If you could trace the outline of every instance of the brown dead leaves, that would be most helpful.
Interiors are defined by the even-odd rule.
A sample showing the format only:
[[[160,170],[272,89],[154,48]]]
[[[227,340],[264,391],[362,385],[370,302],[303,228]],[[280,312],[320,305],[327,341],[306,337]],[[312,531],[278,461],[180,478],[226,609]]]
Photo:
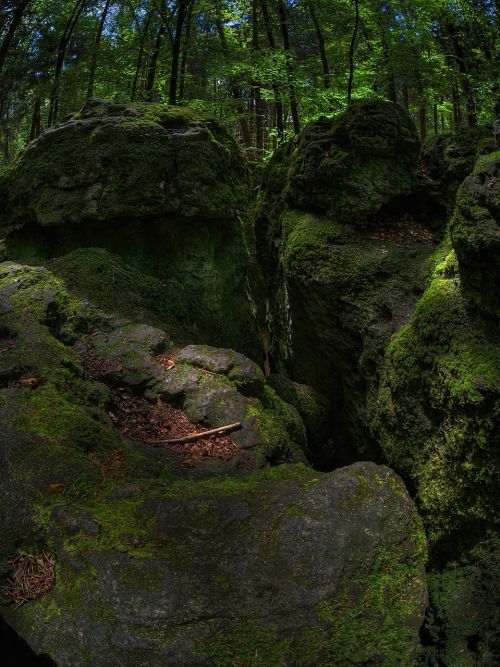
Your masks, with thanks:
[[[16,609],[26,602],[40,597],[46,593],[54,586],[55,578],[55,562],[51,555],[45,551],[37,555],[31,555],[22,553],[12,558],[7,562],[14,567],[14,573],[0,589],[0,595],[7,600],[15,605]]]

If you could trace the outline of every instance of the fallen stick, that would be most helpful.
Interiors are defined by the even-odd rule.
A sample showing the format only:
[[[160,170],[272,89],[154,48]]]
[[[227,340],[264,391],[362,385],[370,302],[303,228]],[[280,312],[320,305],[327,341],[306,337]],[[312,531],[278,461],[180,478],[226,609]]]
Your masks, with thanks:
[[[166,444],[166,445],[187,443],[192,442],[212,436],[217,435],[241,428],[241,422],[237,422],[232,424],[197,433],[193,433],[183,437],[174,439],[157,441],[154,445],[161,445]]]

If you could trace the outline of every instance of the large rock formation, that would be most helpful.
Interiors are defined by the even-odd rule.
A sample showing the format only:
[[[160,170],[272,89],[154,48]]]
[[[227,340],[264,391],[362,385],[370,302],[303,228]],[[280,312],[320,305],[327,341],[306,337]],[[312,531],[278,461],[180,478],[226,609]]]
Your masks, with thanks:
[[[500,150],[481,157],[477,162],[471,174],[465,179],[458,192],[455,212],[450,223],[451,239],[458,259],[462,285],[467,294],[482,315],[498,322],[500,318],[500,296],[498,288],[500,278]]]
[[[433,251],[433,235],[415,215],[410,205],[412,189],[417,187],[417,165],[418,141],[413,124],[400,108],[388,102],[361,101],[337,118],[320,120],[307,126],[296,140],[280,150],[270,162],[264,177],[257,223],[257,237],[268,284],[271,343],[270,350],[275,365],[296,380],[313,386],[332,400],[337,461],[346,462],[356,457],[377,457],[376,447],[368,434],[366,408],[377,385],[377,373],[390,337],[411,315],[416,299],[424,288],[429,259]]]
[[[455,211],[450,223],[452,246],[446,241],[436,254],[438,260],[431,283],[418,303],[412,319],[393,339],[388,348],[377,400],[373,402],[374,432],[391,466],[404,476],[412,488],[430,540],[432,563],[430,582],[431,604],[426,625],[433,648],[429,652],[444,664],[493,665],[500,661],[500,648],[494,628],[498,627],[498,585],[493,574],[499,559],[498,489],[500,481],[500,350],[498,335],[500,304],[498,299],[499,259],[500,254],[498,219],[499,209],[498,152],[481,157],[458,191]]]
[[[125,271],[115,270],[116,291],[121,289],[130,272],[140,272],[144,279],[160,283],[156,309],[162,322],[177,329],[182,343],[197,340],[218,345],[235,346],[259,360],[261,353],[248,281],[249,258],[242,221],[249,194],[249,177],[236,143],[218,123],[207,118],[201,119],[189,110],[149,104],[130,106],[93,101],[62,123],[42,134],[9,168],[0,181],[0,228],[6,237],[8,259],[57,257],[79,248],[104,248],[116,254],[131,267]]]
[[[363,462],[325,475],[300,464],[266,467],[266,460],[304,460],[305,429],[297,410],[277,396],[253,361],[230,350],[192,344],[180,350],[166,368],[155,359],[175,356],[169,336],[163,330],[106,314],[71,294],[63,282],[43,267],[29,267],[9,262],[0,266],[0,306],[3,325],[0,364],[0,558],[5,573],[5,560],[19,550],[36,554],[47,549],[55,560],[55,588],[15,610],[6,608],[7,620],[39,652],[49,653],[60,667],[202,665],[209,667],[237,664],[326,666],[377,663],[411,664],[418,650],[418,632],[426,605],[425,540],[420,520],[400,478],[385,467]],[[210,426],[241,418],[244,427],[232,437],[247,452],[255,453],[253,471],[240,469],[242,460],[222,461],[215,468],[206,460],[186,469],[176,465],[166,451],[123,436],[114,400],[128,406],[144,394],[157,406],[162,397],[180,401],[192,419]],[[302,386],[301,395],[308,394],[308,414],[313,414],[314,395]]]

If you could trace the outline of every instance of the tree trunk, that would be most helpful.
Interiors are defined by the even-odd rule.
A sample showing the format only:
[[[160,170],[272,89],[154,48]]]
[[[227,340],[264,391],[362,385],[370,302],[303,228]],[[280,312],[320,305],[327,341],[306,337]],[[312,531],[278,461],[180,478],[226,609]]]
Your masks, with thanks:
[[[151,101],[153,97],[154,82],[155,82],[158,60],[165,33],[166,34],[167,30],[166,26],[163,19],[158,29],[151,58],[148,66],[145,90],[148,101]]]
[[[247,110],[243,104],[241,92],[234,80],[230,80],[229,85],[232,98],[238,100],[238,106],[237,111],[239,115],[239,123],[244,145],[247,148],[251,147],[252,143],[250,128],[246,116]],[[216,26],[223,51],[227,53],[227,45],[223,23],[221,19],[217,17],[216,22]]]
[[[350,105],[352,100],[352,94],[354,75],[354,54],[356,43],[357,35],[359,24],[359,0],[354,0],[355,8],[355,21],[354,28],[350,44],[349,51],[349,75],[347,91],[347,104]]]
[[[31,0],[21,0],[19,5],[15,11],[11,22],[4,39],[0,48],[0,73],[2,69],[15,33],[21,21],[27,7]]]
[[[52,126],[55,122],[57,118],[59,105],[60,79],[64,63],[66,49],[70,40],[79,18],[85,6],[86,0],[77,0],[77,1],[65,26],[59,42],[54,77],[50,97],[48,119],[48,126]]]
[[[407,84],[404,84],[403,87],[402,91],[403,97],[403,108],[405,109],[406,113],[409,113],[409,92]]]
[[[184,99],[185,84],[185,77],[187,58],[189,46],[190,35],[192,20],[192,16],[194,4],[194,0],[192,0],[189,5],[189,7],[186,22],[186,28],[184,42],[182,52],[181,64],[180,69],[179,92],[179,97],[181,100]]]
[[[308,0],[308,7],[317,37],[318,45],[322,67],[324,88],[327,89],[330,87],[330,73],[324,38],[313,3],[313,0]]]
[[[175,34],[172,49],[172,58],[170,79],[169,92],[169,104],[176,105],[177,101],[177,87],[179,64],[180,51],[183,27],[186,16],[187,4],[188,0],[178,0],[177,16]]]
[[[39,99],[36,99],[34,105],[29,141],[33,140],[39,136],[41,132],[41,103]]]
[[[147,37],[152,16],[152,11],[147,16],[145,24],[143,33],[140,38],[140,47],[138,56],[136,66],[131,92],[131,101],[133,102],[135,98],[140,71],[142,66],[144,51],[145,44],[147,40]]]
[[[111,0],[106,0],[106,3],[101,18],[95,40],[89,74],[87,93],[87,99],[93,98],[95,76],[97,65],[97,60],[100,44],[105,23],[111,2]]]
[[[279,144],[284,138],[283,115],[283,107],[281,93],[277,84],[275,83],[273,87],[275,102],[274,104],[275,108],[275,125],[277,132]],[[276,47],[267,4],[264,0],[260,0],[261,8],[269,46],[273,51]]]
[[[286,61],[286,66],[290,96],[290,107],[293,123],[294,133],[297,134],[300,132],[300,124],[294,81],[293,83],[292,60],[292,55],[290,47],[287,21],[284,3],[283,0],[279,0],[278,5],[278,11],[280,20],[280,24]]]
[[[263,122],[264,112],[259,82],[253,80],[252,85],[252,92],[254,103],[255,125],[255,142],[257,151],[262,151],[264,147],[264,141]],[[252,52],[255,57],[259,50],[259,33],[258,10],[258,0],[252,0]]]

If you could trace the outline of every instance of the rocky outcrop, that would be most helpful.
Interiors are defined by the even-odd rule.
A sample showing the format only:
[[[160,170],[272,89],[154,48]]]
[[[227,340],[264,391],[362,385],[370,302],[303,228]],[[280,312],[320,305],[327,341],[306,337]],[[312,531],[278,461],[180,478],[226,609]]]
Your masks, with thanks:
[[[442,248],[442,261],[437,265],[432,282],[418,303],[412,319],[394,338],[388,347],[379,393],[374,406],[375,413],[374,426],[376,434],[389,463],[412,484],[433,545],[455,551],[462,540],[466,542],[495,524],[497,512],[497,489],[499,481],[500,352],[497,335],[470,311],[462,290],[460,275],[454,251]]]
[[[494,148],[494,138],[491,128],[485,127],[461,129],[451,133],[439,134],[428,137],[422,147],[421,157],[425,168],[425,173],[433,181],[431,186],[435,196],[441,200],[451,216],[454,209],[457,190],[463,181],[473,169],[476,161],[481,154],[491,152]]]
[[[242,220],[250,192],[248,173],[237,146],[227,131],[213,120],[198,117],[189,110],[153,104],[123,105],[99,101],[87,102],[83,109],[41,135],[5,172],[0,181],[0,228],[5,238],[7,259],[44,259],[62,256],[81,248],[104,248],[118,257],[114,274],[115,291],[119,290],[130,274],[139,273],[143,282],[158,282],[160,287],[156,309],[164,326],[176,325],[181,342],[199,341],[238,348],[260,361],[261,355],[249,282],[249,257]]]
[[[500,321],[500,298],[498,287],[500,280],[500,150],[480,158],[469,176],[465,179],[458,192],[455,211],[450,223],[451,240],[457,256],[463,289],[481,314],[488,319]]]
[[[401,107],[384,101],[363,100],[354,102],[345,113],[332,118],[323,117],[307,125],[297,138],[273,155],[272,167],[263,174],[264,190],[268,198],[282,197],[282,201],[291,207],[323,213],[337,222],[361,222],[396,197],[409,194],[416,184],[416,161],[419,151],[419,142],[415,128]]]
[[[400,480],[387,469],[366,462],[324,476],[303,468],[279,468],[236,485],[232,482],[186,487],[177,485],[136,494],[127,500],[82,503],[99,523],[99,535],[92,535],[81,522],[79,533],[58,520],[57,506],[52,513],[54,520],[50,533],[58,555],[57,585],[52,592],[8,615],[11,622],[36,649],[47,651],[63,667],[87,665],[192,665],[221,666],[236,663],[251,664],[256,655],[264,665],[363,665],[383,661],[412,664],[418,643],[418,630],[426,603],[422,532],[413,507]],[[118,536],[140,546],[126,554],[112,545]],[[147,529],[149,542],[142,542]]]
[[[270,162],[264,177],[256,226],[259,249],[267,279],[269,299],[268,320],[271,337],[270,351],[275,367],[327,395],[333,406],[333,434],[335,451],[325,455],[344,463],[360,457],[375,458],[380,454],[369,433],[367,411],[376,387],[385,349],[391,337],[411,315],[417,298],[424,288],[433,249],[433,234],[408,206],[412,190],[417,187],[417,156],[419,147],[414,126],[399,107],[387,102],[361,101],[336,118],[320,120],[307,126],[295,141],[280,149]]]
[[[107,665],[206,665],[251,664],[256,655],[264,665],[356,665],[393,660],[410,665],[418,649],[418,632],[426,605],[425,540],[420,520],[400,478],[384,466],[364,462],[324,475],[302,464],[269,466],[266,461],[305,460],[306,431],[298,410],[280,398],[267,383],[259,367],[241,354],[204,345],[191,345],[176,351],[166,331],[101,311],[75,295],[45,267],[31,267],[9,262],[0,265],[0,306],[3,325],[0,364],[0,555],[3,573],[6,559],[20,549],[35,554],[47,549],[55,560],[55,588],[17,609],[4,608],[9,623],[38,652],[48,653],[60,667]],[[192,419],[211,426],[241,418],[244,427],[231,437],[246,451],[255,453],[253,471],[224,460],[215,468],[203,460],[193,467],[174,466],[164,450],[123,436],[113,403],[116,391],[125,408],[143,394],[156,404],[167,398],[179,402]],[[311,392],[300,386],[300,411],[313,415]]]

